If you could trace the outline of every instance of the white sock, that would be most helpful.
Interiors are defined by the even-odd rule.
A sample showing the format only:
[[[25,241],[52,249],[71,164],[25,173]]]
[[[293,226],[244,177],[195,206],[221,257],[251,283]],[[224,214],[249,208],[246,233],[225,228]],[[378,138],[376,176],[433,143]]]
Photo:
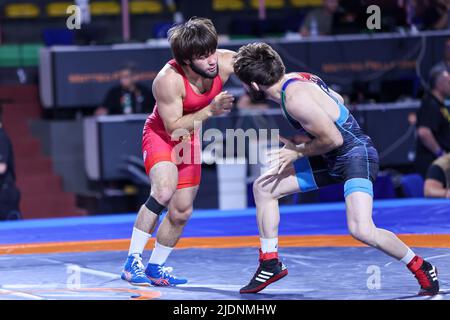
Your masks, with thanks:
[[[155,241],[155,247],[153,251],[149,260],[150,265],[151,264],[157,264],[161,265],[165,263],[167,259],[171,252],[172,252],[173,248],[164,246]]]
[[[261,245],[261,249],[263,253],[272,252],[277,252],[278,246],[278,238],[260,238]]]
[[[410,263],[415,256],[415,254],[412,250],[408,248],[408,250],[406,254],[401,260],[402,262],[406,264],[406,265]]]
[[[143,255],[142,254],[147,243],[149,238],[151,237],[151,234],[149,234],[134,227],[133,230],[130,245],[129,251],[128,255],[137,254]]]

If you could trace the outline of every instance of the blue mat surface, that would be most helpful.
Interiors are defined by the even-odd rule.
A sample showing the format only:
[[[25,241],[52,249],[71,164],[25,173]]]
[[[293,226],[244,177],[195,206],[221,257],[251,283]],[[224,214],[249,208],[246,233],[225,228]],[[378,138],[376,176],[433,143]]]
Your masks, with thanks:
[[[127,255],[127,251],[50,254],[8,255],[0,257],[0,271],[2,278],[0,285],[0,299],[52,299],[97,300],[101,299],[128,300],[138,295],[136,291],[130,292],[126,290],[138,290],[142,293],[151,292],[160,292],[158,299],[197,300],[229,300],[308,300],[312,299],[369,300],[420,300],[429,299],[450,300],[450,276],[448,269],[450,262],[450,249],[440,248],[418,248],[416,251],[438,267],[440,271],[441,294],[434,297],[420,297],[416,295],[419,289],[417,281],[402,263],[396,261],[373,248],[365,248],[280,248],[280,255],[289,270],[289,275],[257,294],[240,295],[238,289],[247,284],[257,267],[258,252],[256,248],[222,249],[180,249],[172,253],[167,262],[174,269],[173,273],[190,281],[185,285],[174,287],[136,287],[120,279],[120,274]],[[68,282],[75,269],[79,271],[79,289],[68,289]],[[143,264],[147,263],[150,253],[146,250],[143,257]]]
[[[17,221],[0,223],[0,244],[8,244],[93,240],[123,239],[130,237],[136,213],[101,216]],[[375,201],[373,215],[375,223],[380,227],[388,229],[396,233],[427,234],[446,234],[450,232],[450,200],[408,199],[403,200],[383,200]],[[301,205],[281,207],[280,235],[307,235],[326,234],[331,235],[348,234],[347,230],[344,203]],[[255,217],[256,213],[254,207],[243,210],[195,210],[192,218],[185,229],[183,237],[213,237],[258,235]]]

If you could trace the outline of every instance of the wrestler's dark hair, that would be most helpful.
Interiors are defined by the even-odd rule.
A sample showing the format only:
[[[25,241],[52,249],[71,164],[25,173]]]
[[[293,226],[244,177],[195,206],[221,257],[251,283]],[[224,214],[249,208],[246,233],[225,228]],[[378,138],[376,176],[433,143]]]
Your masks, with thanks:
[[[218,37],[217,32],[211,20],[204,18],[193,17],[183,24],[173,26],[168,32],[168,38],[173,55],[178,64],[183,65],[189,64],[189,62],[197,58],[210,55],[216,51],[218,44]]]
[[[241,81],[248,85],[252,82],[262,85],[271,86],[281,79],[285,73],[285,67],[278,53],[265,43],[251,43],[240,48],[234,58],[234,72]]]

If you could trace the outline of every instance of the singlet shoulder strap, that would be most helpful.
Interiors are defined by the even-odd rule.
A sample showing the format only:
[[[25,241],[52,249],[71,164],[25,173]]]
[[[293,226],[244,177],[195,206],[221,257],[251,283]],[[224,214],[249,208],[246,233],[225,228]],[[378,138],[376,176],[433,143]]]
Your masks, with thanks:
[[[178,71],[176,72],[178,72],[183,76],[185,76],[184,70],[182,68],[176,61],[177,60],[173,59],[171,60],[167,63]]]
[[[281,91],[282,105],[282,106],[285,111],[285,92],[288,86],[292,83],[296,81],[305,82],[311,82],[307,79],[303,78],[290,78],[283,83]]]
[[[300,78],[291,78],[289,79],[283,83],[282,88],[282,93],[284,96],[284,93],[288,86],[295,81],[308,82],[308,80]]]
[[[300,81],[304,82],[308,80],[297,78],[291,78],[289,79],[283,83],[281,91],[281,102],[282,110],[289,122],[295,127],[299,125],[298,121],[293,118],[288,112],[285,104],[286,94],[285,92],[288,86],[292,83],[296,81]]]
[[[331,99],[339,105],[340,105],[340,103],[337,98],[332,95],[327,84],[319,77],[309,73],[302,72],[298,73],[301,78],[313,83],[320,87],[322,91],[326,93]]]
[[[339,109],[339,116],[335,123],[341,125],[346,122],[349,115],[349,111],[343,104],[339,102],[337,98],[332,95],[329,91],[325,83],[320,79],[321,83],[316,83],[316,82],[300,77],[302,78],[291,78],[286,81],[285,82],[282,87],[281,93],[282,103],[281,102],[283,112],[288,120],[293,126],[298,127],[299,125],[298,121],[293,118],[287,111],[285,103],[286,95],[285,91],[290,84],[296,81],[306,82],[310,82],[314,83],[319,86],[322,90],[324,92],[338,105]]]
[[[190,90],[191,91],[194,92],[192,88],[189,83],[184,71],[181,66],[177,63],[175,59],[173,59],[166,63],[176,69],[176,70],[181,76],[182,77],[186,93],[186,96]]]

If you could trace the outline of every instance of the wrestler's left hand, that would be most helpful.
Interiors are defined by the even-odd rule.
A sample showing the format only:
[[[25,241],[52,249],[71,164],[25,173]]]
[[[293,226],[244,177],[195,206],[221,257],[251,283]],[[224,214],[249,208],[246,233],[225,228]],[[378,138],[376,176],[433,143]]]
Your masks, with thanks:
[[[272,150],[268,153],[269,161],[268,161],[271,166],[269,170],[270,171],[276,172],[276,174],[281,174],[285,170],[287,166],[295,161],[304,155],[299,151],[299,147],[289,140],[285,138],[280,136],[280,141],[284,143],[284,146],[281,148],[276,150]]]

